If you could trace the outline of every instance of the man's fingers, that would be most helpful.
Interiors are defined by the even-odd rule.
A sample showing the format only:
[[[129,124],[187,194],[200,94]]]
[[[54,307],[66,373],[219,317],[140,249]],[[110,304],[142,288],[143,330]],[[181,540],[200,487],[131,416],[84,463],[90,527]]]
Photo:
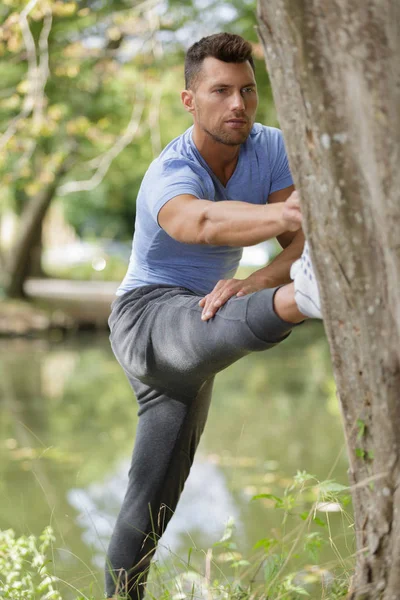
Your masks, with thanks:
[[[212,302],[208,301],[205,305],[203,309],[202,316],[201,315],[202,320],[206,320],[214,316],[215,312],[219,309],[218,308],[213,306]]]
[[[203,321],[213,317],[217,309],[213,309],[214,295],[214,290],[199,302],[203,303],[201,305],[203,309],[201,317]]]
[[[245,288],[243,288],[235,295],[238,297],[244,296],[248,294],[251,291]]]
[[[236,294],[237,287],[235,288],[231,287],[227,289],[222,291],[219,297],[214,301],[213,305],[218,308],[225,304],[227,300]]]
[[[222,280],[221,282],[217,282],[221,285],[217,284],[212,292],[206,297],[206,301],[203,308],[202,320],[207,320],[213,317],[217,311],[226,301],[232,295],[231,293],[227,294],[226,286],[227,282]]]
[[[285,220],[287,224],[288,231],[294,231],[298,230],[301,226],[302,222],[302,214],[300,210],[295,208],[291,208],[285,205],[282,215]]]
[[[300,209],[300,197],[297,191],[298,190],[296,190],[291,193],[291,195],[287,198],[286,203],[287,205],[291,207]]]
[[[217,283],[212,292],[200,300],[199,304],[203,309],[201,316],[202,320],[207,320],[213,317],[221,306],[222,306],[232,297],[236,295],[241,291],[244,291],[243,295],[247,294],[246,288],[242,288],[242,282],[234,279],[230,280],[222,280]]]

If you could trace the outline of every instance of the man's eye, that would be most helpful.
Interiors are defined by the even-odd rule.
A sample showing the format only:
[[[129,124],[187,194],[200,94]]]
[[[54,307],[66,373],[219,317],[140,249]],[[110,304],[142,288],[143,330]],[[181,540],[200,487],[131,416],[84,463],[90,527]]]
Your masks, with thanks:
[[[246,87],[248,88],[243,88],[243,90],[242,91],[247,93],[249,92],[253,92],[254,90],[254,88],[250,87]]]
[[[226,88],[220,88],[213,91],[217,93],[222,93],[226,91]]]

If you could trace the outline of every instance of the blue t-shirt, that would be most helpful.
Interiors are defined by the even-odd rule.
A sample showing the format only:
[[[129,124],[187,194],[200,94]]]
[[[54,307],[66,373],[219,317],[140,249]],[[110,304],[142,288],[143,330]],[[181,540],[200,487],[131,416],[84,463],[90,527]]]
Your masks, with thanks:
[[[234,277],[243,249],[235,247],[180,243],[171,237],[158,225],[158,214],[163,205],[177,195],[186,194],[213,201],[228,200],[238,200],[254,204],[265,204],[270,193],[288,187],[293,183],[288,164],[282,133],[279,129],[255,123],[248,138],[241,146],[237,166],[226,186],[221,183],[200,154],[192,139],[193,126],[168,144],[157,159],[152,162],[144,177],[137,197],[135,230],[130,261],[126,275],[116,293],[119,296],[136,287],[152,284],[166,284],[184,287],[202,295],[209,293],[220,279]]]

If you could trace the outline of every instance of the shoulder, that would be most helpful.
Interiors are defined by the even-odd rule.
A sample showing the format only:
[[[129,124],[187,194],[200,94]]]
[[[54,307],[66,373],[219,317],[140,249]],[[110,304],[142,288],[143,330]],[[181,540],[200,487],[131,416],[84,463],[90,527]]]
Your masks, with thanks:
[[[179,136],[175,138],[166,145],[156,160],[160,164],[174,160],[181,160],[189,162],[195,162],[196,157],[193,153],[191,141],[191,134],[193,127],[193,125]]]
[[[283,134],[279,128],[270,126],[266,126],[259,123],[255,123],[248,139],[250,146],[253,150],[261,162],[268,161],[271,167],[277,162],[279,162],[286,158],[286,151]]]
[[[268,144],[273,145],[277,145],[283,143],[283,135],[282,131],[278,128],[270,126],[263,125],[260,123],[254,123],[249,136],[249,142],[257,146]]]
[[[192,126],[181,135],[174,139],[164,148],[159,156],[151,164],[148,170],[151,175],[160,175],[165,176],[179,173],[179,176],[186,176],[191,178],[196,176],[203,180],[207,175],[207,171],[199,161],[193,150],[193,146],[191,140],[191,134]]]

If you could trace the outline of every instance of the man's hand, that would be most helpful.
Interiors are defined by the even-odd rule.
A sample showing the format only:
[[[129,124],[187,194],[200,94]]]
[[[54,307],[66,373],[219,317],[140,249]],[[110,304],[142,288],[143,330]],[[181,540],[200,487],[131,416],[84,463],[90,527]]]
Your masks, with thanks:
[[[221,306],[226,303],[229,298],[236,296],[240,297],[249,294],[267,287],[266,279],[255,272],[245,279],[243,280],[236,279],[220,280],[209,294],[200,300],[199,305],[203,310],[201,318],[205,321],[213,317]]]
[[[280,284],[290,281],[289,274],[290,266],[294,260],[300,256],[302,248],[304,244],[304,238],[301,229],[302,218],[298,191],[294,190],[290,195],[285,202],[278,203],[282,211],[282,218],[285,222],[286,226],[286,231],[298,232],[294,239],[299,240],[299,244],[294,243],[289,246],[268,266],[253,273],[247,278],[243,280],[236,279],[220,280],[209,294],[200,300],[199,305],[203,310],[201,318],[205,321],[213,317],[221,306],[223,306],[231,297],[236,296],[240,297],[269,287],[274,287]]]
[[[301,227],[302,221],[302,217],[301,213],[299,195],[295,189],[283,204],[282,217],[284,220],[287,227],[287,231],[291,231],[293,232],[298,231]]]

